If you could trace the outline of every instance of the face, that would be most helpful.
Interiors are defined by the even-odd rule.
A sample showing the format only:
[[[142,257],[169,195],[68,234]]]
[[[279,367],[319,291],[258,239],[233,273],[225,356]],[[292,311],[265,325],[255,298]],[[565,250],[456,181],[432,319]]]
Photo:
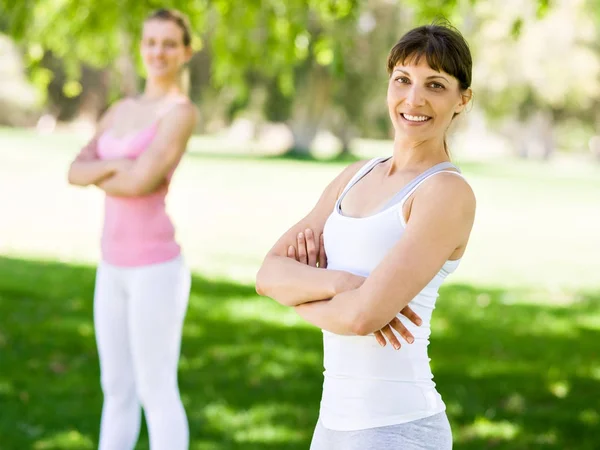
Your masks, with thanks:
[[[149,78],[175,78],[178,74],[180,69],[191,57],[191,48],[185,46],[183,42],[183,31],[174,21],[154,19],[144,23],[141,44],[141,52],[144,65]]]
[[[460,88],[458,80],[445,72],[437,72],[428,65],[426,57],[422,56],[418,62],[407,60],[404,66],[401,62],[395,66],[389,81],[387,97],[388,109],[396,134],[421,140],[425,140],[438,138],[442,139],[455,114],[461,112],[469,101],[471,93],[469,89],[464,93]]]

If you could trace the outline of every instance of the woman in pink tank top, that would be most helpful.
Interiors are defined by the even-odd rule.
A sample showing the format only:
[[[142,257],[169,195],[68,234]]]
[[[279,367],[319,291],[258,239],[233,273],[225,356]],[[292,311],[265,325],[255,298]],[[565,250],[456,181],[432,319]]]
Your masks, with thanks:
[[[93,185],[105,192],[104,219],[101,243],[102,257],[97,272],[94,296],[94,322],[100,362],[102,388],[104,397],[99,442],[99,450],[128,450],[134,448],[138,439],[142,407],[147,421],[152,450],[183,450],[189,447],[189,430],[185,411],[180,398],[177,375],[182,329],[189,297],[191,277],[175,238],[175,229],[165,209],[165,199],[171,178],[181,159],[197,120],[196,110],[184,93],[180,81],[180,70],[192,56],[190,27],[186,18],[178,11],[162,9],[150,15],[143,24],[141,53],[147,76],[145,90],[141,96],[119,101],[101,118],[97,133],[81,151],[70,166],[68,177],[71,184],[81,186]]]

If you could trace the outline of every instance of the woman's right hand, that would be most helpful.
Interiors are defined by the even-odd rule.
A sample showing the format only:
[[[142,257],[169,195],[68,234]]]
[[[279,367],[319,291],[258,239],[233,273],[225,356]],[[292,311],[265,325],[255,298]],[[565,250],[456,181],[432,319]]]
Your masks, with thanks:
[[[319,237],[319,245],[316,244],[314,233],[311,229],[306,229],[304,233],[299,233],[297,237],[297,249],[293,246],[288,246],[287,256],[294,259],[299,262],[315,267],[323,268],[327,268],[327,259],[324,246],[324,239],[322,233]],[[414,342],[414,337],[396,316],[384,327],[378,331],[374,332],[374,336],[379,344],[384,347],[388,340],[396,350],[402,346],[393,330],[397,332],[409,343]],[[364,282],[366,278],[346,272],[341,278],[336,289],[337,294],[350,290],[358,289]],[[421,318],[407,305],[400,313],[407,318],[417,326],[421,326]]]

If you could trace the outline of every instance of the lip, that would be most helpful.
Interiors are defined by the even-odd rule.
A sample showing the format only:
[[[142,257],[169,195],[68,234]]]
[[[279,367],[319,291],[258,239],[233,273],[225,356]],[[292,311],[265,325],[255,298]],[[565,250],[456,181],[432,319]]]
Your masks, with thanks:
[[[156,63],[152,63],[148,66],[152,69],[155,70],[164,70],[166,67],[167,69],[167,64]]]
[[[411,126],[420,126],[424,125],[428,123],[432,120],[432,117],[424,114],[414,114],[401,112],[399,115],[402,122],[407,124]],[[424,121],[411,121],[405,118],[404,115],[405,114],[413,116],[421,116],[428,117],[428,119]]]

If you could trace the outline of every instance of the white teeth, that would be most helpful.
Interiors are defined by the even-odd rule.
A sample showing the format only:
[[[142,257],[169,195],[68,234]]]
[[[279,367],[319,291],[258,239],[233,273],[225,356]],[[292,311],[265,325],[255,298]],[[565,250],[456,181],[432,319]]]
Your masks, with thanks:
[[[429,119],[429,117],[425,116],[414,116],[406,114],[402,114],[402,116],[406,119],[410,121],[421,122],[423,122]]]

